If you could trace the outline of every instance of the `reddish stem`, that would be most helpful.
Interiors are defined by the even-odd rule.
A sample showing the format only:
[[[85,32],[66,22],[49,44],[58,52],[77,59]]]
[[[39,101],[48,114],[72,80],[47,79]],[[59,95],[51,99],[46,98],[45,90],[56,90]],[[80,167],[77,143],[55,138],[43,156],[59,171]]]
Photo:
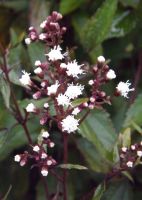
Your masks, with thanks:
[[[64,161],[64,164],[67,164],[68,156],[68,137],[67,133],[63,133],[63,137],[64,149],[64,159],[63,157]],[[64,169],[63,174],[63,186],[64,200],[67,200],[67,169]]]

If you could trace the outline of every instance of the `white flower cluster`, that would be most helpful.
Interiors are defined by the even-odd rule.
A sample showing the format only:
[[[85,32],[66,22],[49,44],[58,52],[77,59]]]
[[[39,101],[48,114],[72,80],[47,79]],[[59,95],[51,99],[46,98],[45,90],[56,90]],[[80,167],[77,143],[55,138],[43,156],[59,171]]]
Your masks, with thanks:
[[[120,82],[117,86],[116,88],[119,93],[126,98],[128,98],[128,94],[130,91],[134,91],[134,88],[129,88],[131,84],[128,80],[125,84],[125,82]]]

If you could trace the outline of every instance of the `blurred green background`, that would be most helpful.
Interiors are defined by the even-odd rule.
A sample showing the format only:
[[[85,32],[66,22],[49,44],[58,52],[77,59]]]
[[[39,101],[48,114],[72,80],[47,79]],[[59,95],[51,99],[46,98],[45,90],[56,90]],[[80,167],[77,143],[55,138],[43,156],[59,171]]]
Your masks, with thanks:
[[[0,44],[6,49],[8,49],[8,65],[11,70],[10,74],[10,78],[16,93],[19,104],[22,110],[29,101],[30,103],[31,94],[27,93],[19,84],[19,79],[22,68],[30,72],[33,70],[35,60],[39,59],[44,60],[44,52],[43,45],[38,43],[32,44],[27,47],[24,42],[24,38],[27,37],[27,31],[29,26],[33,26],[39,31],[39,24],[54,10],[61,12],[63,16],[62,24],[67,27],[67,31],[64,37],[63,47],[69,47],[72,53],[72,57],[77,59],[79,63],[84,62],[93,65],[99,55],[103,55],[108,61],[111,68],[114,69],[117,75],[117,79],[104,88],[109,94],[113,93],[117,82],[122,81],[130,80],[135,88],[135,92],[132,92],[129,99],[119,98],[114,98],[111,106],[105,106],[106,111],[93,111],[88,119],[81,128],[80,132],[83,137],[78,134],[70,139],[70,152],[69,159],[70,163],[76,163],[88,166],[89,170],[71,170],[68,179],[68,199],[71,200],[121,200],[142,200],[142,167],[136,167],[133,171],[111,180],[106,187],[99,186],[97,196],[93,194],[94,189],[100,184],[111,167],[115,165],[119,162],[118,153],[116,144],[129,146],[131,144],[141,140],[142,130],[142,64],[142,0],[0,0]],[[12,105],[9,88],[3,77],[2,71],[0,69],[0,164],[0,199],[19,200],[45,200],[45,194],[43,186],[39,178],[38,172],[34,169],[30,171],[30,164],[26,167],[20,168],[13,160],[14,155],[28,148],[26,139],[22,129],[16,122],[8,111]],[[52,154],[58,161],[62,163],[62,144],[55,128],[52,135],[56,147]],[[37,118],[31,118],[28,125],[29,129],[34,140],[37,138],[40,128]],[[55,182],[55,178],[49,175],[47,179],[49,190],[52,197],[57,190],[60,190],[60,184]],[[0,65],[2,65],[2,57],[0,57]],[[38,102],[40,106],[42,102]]]

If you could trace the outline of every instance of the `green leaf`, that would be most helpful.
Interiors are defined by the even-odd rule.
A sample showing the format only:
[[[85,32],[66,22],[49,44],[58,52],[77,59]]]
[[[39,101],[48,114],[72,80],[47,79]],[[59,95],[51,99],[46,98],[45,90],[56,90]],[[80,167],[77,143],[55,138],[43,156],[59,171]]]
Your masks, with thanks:
[[[0,82],[1,88],[0,86],[0,91],[3,97],[4,101],[5,104],[7,108],[9,108],[10,102],[10,89],[9,85],[3,77],[1,73],[0,76]]]
[[[105,188],[104,184],[100,184],[96,189],[93,197],[92,200],[101,200],[101,198],[104,192]]]
[[[88,98],[79,98],[73,101],[72,102],[72,106],[74,107],[79,106],[79,105],[88,101]]]
[[[122,134],[121,136],[122,140],[122,146],[126,147],[130,147],[131,143],[131,129],[130,128],[126,128]]]
[[[107,37],[109,33],[112,22],[117,6],[117,0],[106,0],[102,5],[97,11],[95,15],[90,19],[88,21],[84,26],[84,27],[81,32],[82,32],[82,38],[81,36],[82,45],[83,43],[85,49],[89,49],[90,50],[102,43]]]
[[[133,194],[131,186],[127,180],[120,180],[122,181],[112,182],[111,182],[109,186],[101,200],[132,200],[133,198]]]
[[[112,161],[113,160],[111,156],[110,158],[110,154],[114,151],[113,150],[116,140],[117,136],[113,127],[110,119],[108,113],[107,114],[104,110],[100,110],[94,109],[83,122],[80,126],[80,128],[79,133],[93,144],[101,154],[103,156]]]
[[[135,8],[137,8],[138,4],[139,4],[140,0],[118,0],[124,5],[122,6],[127,6]]]
[[[130,127],[134,128],[133,123],[134,123],[140,126],[142,125],[142,94],[140,94],[136,99],[134,103],[131,105],[126,114],[126,119],[125,119],[123,127],[125,128],[130,126]]]
[[[28,51],[31,62],[34,67],[34,64],[37,59],[38,60],[45,61],[46,59],[45,53],[44,46],[42,43],[38,42],[34,43],[31,43],[28,47]]]
[[[6,158],[12,151],[29,143],[25,135],[25,133],[21,125],[17,125],[8,130],[7,135],[7,139],[2,147],[1,146],[0,153],[0,160],[2,160]],[[27,125],[31,136],[34,141],[36,140],[40,131],[39,123],[38,122],[36,118],[30,120]]]
[[[75,164],[62,164],[58,166],[64,169],[72,169],[83,170],[87,170],[87,167],[81,165]]]
[[[110,172],[110,163],[105,159],[107,158],[102,157],[102,155],[100,154],[92,143],[87,141],[86,139],[81,138],[77,140],[77,146],[78,148],[82,154],[82,155],[85,159],[87,163],[89,168],[94,171],[96,172],[107,173],[109,170]],[[103,166],[102,164],[103,162]]]
[[[122,37],[124,36],[134,29],[136,25],[136,17],[134,13],[129,11],[120,11],[122,12],[118,12],[114,18],[114,21],[113,19],[111,30],[108,36],[108,38],[118,37]]]
[[[80,7],[85,1],[86,0],[76,0],[78,1],[74,0],[61,0],[60,2],[60,6],[59,11],[64,15],[68,14],[73,11]]]

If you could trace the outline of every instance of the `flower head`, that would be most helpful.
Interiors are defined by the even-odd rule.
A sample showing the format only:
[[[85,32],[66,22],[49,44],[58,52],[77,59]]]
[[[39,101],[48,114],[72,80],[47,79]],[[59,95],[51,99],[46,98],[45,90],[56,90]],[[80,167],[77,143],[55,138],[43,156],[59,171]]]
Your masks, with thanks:
[[[73,109],[72,115],[77,115],[81,110],[77,107],[75,109],[74,107],[74,111]]]
[[[40,41],[41,40],[45,40],[47,36],[46,35],[45,33],[41,33],[39,36]]]
[[[35,69],[34,72],[36,74],[41,74],[42,72],[42,71],[41,67],[39,67]]]
[[[78,75],[85,73],[84,72],[81,68],[82,65],[78,65],[75,59],[73,62],[69,62],[66,66],[67,71],[66,72],[68,76],[73,76],[75,79],[75,77],[78,78]]]
[[[33,147],[33,151],[38,152],[39,152],[40,149],[38,145],[36,145]]]
[[[28,112],[35,112],[36,110],[36,108],[34,104],[32,103],[31,103],[27,105],[26,110]]]
[[[48,174],[48,170],[43,168],[41,171],[41,173],[43,176],[47,176]]]
[[[21,156],[19,155],[15,155],[14,160],[16,162],[20,162],[21,158]]]
[[[65,94],[69,99],[73,99],[79,97],[77,96],[81,95],[84,88],[84,86],[80,85],[79,84],[75,85],[72,83],[73,84],[68,84],[67,90],[66,90]]]
[[[128,96],[127,96],[130,91],[134,91],[134,88],[129,89],[131,88],[129,88],[131,84],[131,82],[130,84],[128,80],[125,84],[125,82],[121,82],[118,84],[116,88],[119,93],[126,98],[128,98]]]
[[[137,151],[137,156],[142,157],[142,151]]]
[[[23,75],[22,76],[19,80],[23,85],[31,85],[30,73],[28,73],[24,71],[22,71]]]
[[[56,46],[52,49],[51,50],[48,54],[46,54],[49,58],[49,60],[54,61],[58,60],[62,60],[64,57],[65,56],[61,53],[61,49],[62,50],[60,46],[58,46],[60,45]]]
[[[31,39],[30,38],[26,38],[25,41],[25,42],[28,46],[31,42]]]
[[[116,78],[116,74],[115,74],[114,70],[110,69],[107,73],[106,75],[107,79],[112,80],[110,79],[115,79]]]
[[[47,87],[48,92],[47,93],[48,95],[55,94],[56,94],[57,90],[59,86],[59,82],[57,81],[56,80],[55,84],[51,85],[52,86]]]
[[[35,62],[35,66],[40,66],[41,65],[41,61],[40,60],[36,60]]]
[[[132,168],[133,166],[133,162],[131,161],[129,161],[125,164],[129,167]]]
[[[104,63],[105,62],[105,58],[103,56],[99,56],[97,59],[98,62],[100,63]]]
[[[80,120],[75,119],[73,115],[69,115],[64,119],[63,119],[61,123],[62,127],[62,131],[66,131],[68,133],[75,132],[78,128],[79,124],[78,121]]]
[[[71,105],[70,104],[70,101],[68,97],[64,94],[59,94],[57,98],[56,97],[58,104],[58,105],[67,106]]]
[[[49,136],[49,135],[48,131],[43,131],[42,134],[43,139],[44,138],[48,138]]]

